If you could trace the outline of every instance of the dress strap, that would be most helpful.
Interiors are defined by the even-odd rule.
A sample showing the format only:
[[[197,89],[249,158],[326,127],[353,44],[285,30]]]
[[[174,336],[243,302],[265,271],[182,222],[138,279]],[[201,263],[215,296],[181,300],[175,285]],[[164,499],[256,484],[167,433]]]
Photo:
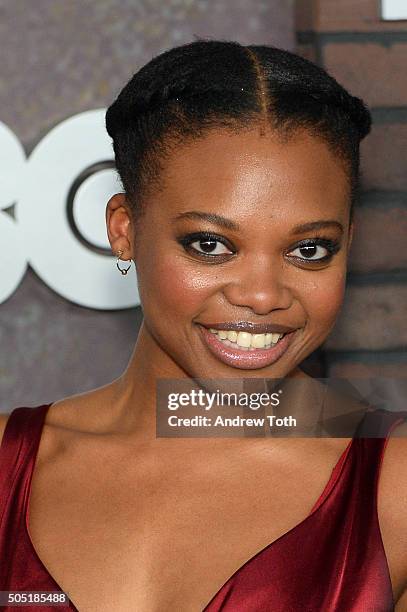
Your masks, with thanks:
[[[25,486],[30,478],[39,444],[44,423],[49,404],[45,404],[34,408],[25,407],[15,408],[10,414],[6,424],[0,449],[0,526],[10,499],[20,498],[21,493],[25,492]]]
[[[336,503],[343,503],[339,500],[353,500],[354,507],[363,506],[363,511],[367,516],[369,509],[376,520],[377,507],[378,483],[385,450],[391,431],[399,424],[407,419],[407,411],[401,411],[393,412],[382,409],[367,411],[359,424],[351,441],[343,452],[332,471],[331,476],[321,495],[312,508],[311,513],[323,504],[334,488],[336,489],[331,499],[337,498]]]
[[[387,438],[395,427],[407,419],[407,411],[391,411],[380,408],[366,411],[363,418],[359,424],[355,432],[355,437],[364,438]]]
[[[375,514],[377,505],[378,483],[385,450],[391,433],[393,429],[407,419],[407,411],[390,411],[380,408],[373,410],[368,410],[361,421],[358,426],[353,440],[355,459],[355,463],[353,467],[355,471],[353,475],[358,484],[359,499],[364,499],[364,503],[372,503],[372,509]]]

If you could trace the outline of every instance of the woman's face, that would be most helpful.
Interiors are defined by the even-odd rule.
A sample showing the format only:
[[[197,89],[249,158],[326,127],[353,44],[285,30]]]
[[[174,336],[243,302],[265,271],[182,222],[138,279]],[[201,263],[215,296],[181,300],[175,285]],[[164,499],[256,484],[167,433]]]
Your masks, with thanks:
[[[262,137],[256,129],[239,133],[218,130],[173,152],[163,167],[163,188],[149,199],[140,229],[131,239],[144,317],[143,333],[148,335],[154,358],[159,360],[166,372],[181,367],[188,376],[202,378],[285,377],[325,340],[334,324],[344,296],[347,253],[350,245],[349,208],[349,184],[343,162],[332,153],[324,142],[302,130],[284,143],[274,131]],[[263,324],[264,328],[256,329],[249,324]],[[287,334],[278,340],[278,332]],[[217,333],[208,330],[217,327]]]

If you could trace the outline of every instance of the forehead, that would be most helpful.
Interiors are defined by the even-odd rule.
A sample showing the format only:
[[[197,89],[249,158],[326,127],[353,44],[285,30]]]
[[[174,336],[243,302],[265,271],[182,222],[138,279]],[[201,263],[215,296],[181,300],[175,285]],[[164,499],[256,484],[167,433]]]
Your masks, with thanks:
[[[347,214],[349,205],[349,181],[344,162],[332,152],[324,141],[304,130],[293,133],[288,139],[271,130],[262,135],[257,128],[236,133],[228,130],[215,130],[172,151],[165,161],[161,177],[162,191],[167,211],[189,209],[192,204],[198,204],[212,210],[233,210],[239,217],[251,216],[254,211],[272,215],[290,209],[294,215],[299,212],[325,212],[338,215]]]

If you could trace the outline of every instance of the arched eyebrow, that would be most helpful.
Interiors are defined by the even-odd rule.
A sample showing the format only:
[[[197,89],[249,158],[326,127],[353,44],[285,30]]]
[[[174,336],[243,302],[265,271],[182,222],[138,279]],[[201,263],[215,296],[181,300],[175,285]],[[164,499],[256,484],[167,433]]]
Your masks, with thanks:
[[[311,231],[328,228],[334,228],[338,229],[342,234],[344,231],[343,225],[339,222],[335,220],[320,220],[316,221],[307,223],[295,226],[291,231],[290,234],[298,234],[306,232]]]
[[[184,219],[201,220],[207,221],[214,224],[229,230],[236,231],[240,231],[240,227],[238,224],[231,220],[222,216],[213,213],[209,213],[201,211],[187,211],[176,216],[174,220]]]
[[[203,220],[214,224],[229,230],[238,232],[242,229],[237,223],[229,219],[214,213],[209,213],[202,211],[187,211],[178,215],[173,219],[174,221],[182,219]],[[345,231],[341,223],[335,220],[327,220],[320,220],[306,223],[294,226],[291,231],[290,234],[294,235],[326,228],[336,228],[342,233]]]

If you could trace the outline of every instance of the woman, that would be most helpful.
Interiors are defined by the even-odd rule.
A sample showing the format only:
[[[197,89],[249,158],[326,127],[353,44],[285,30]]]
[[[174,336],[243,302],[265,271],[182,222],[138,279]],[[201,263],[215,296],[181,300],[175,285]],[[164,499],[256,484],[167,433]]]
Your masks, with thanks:
[[[34,409],[16,409],[8,420],[0,460],[3,475],[0,590],[39,591],[65,590],[76,610],[189,611],[361,611],[407,610],[406,441],[393,435],[406,427],[394,414],[386,421],[387,449],[384,438],[236,438],[172,439],[155,436],[155,391],[157,379],[308,379],[299,366],[326,339],[335,322],[343,300],[347,257],[353,234],[352,207],[358,189],[359,142],[370,130],[370,116],[366,107],[317,66],[289,52],[266,46],[244,46],[228,41],[199,41],[173,49],[154,58],[135,75],[108,110],[106,120],[124,190],[110,199],[106,214],[108,237],[120,271],[135,263],[144,318],[127,370],[109,385]],[[380,487],[375,489],[382,459]]]

